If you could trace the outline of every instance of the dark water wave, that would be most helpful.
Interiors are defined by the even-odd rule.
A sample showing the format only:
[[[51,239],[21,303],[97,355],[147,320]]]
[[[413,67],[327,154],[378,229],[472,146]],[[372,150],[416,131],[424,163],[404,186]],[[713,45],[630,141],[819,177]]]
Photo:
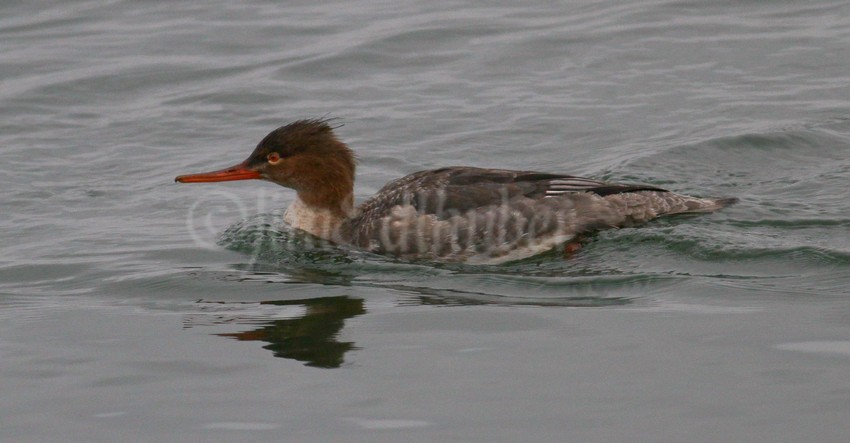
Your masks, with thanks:
[[[432,299],[449,299],[465,303],[529,304],[598,306],[622,303],[652,286],[669,284],[676,277],[619,271],[573,264],[555,251],[515,263],[498,266],[479,266],[426,262],[406,262],[329,244],[282,225],[280,218],[269,213],[244,220],[228,228],[220,238],[220,245],[247,255],[248,262],[238,267],[245,275],[236,278],[254,279],[268,282],[311,283],[365,287],[378,287]],[[534,290],[534,295],[524,296],[530,288]],[[633,295],[622,296],[625,291]]]

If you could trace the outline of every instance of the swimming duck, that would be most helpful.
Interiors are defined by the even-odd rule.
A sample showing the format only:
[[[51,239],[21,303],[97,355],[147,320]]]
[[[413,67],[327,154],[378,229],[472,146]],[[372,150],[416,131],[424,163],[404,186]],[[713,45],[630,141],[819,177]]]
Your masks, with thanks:
[[[328,120],[314,119],[297,121],[276,129],[263,138],[248,158],[237,165],[211,172],[178,176],[175,180],[182,183],[213,182],[255,179],[266,180],[297,191],[297,197],[284,213],[284,221],[295,228],[331,242],[350,245],[375,253],[403,258],[484,264],[494,264],[526,258],[564,245],[567,253],[575,251],[579,240],[599,230],[633,226],[664,215],[713,212],[735,202],[735,198],[701,198],[678,194],[650,185],[611,183],[563,174],[457,166],[416,172],[388,183],[374,195],[355,208],[354,202],[355,154],[336,135]]]

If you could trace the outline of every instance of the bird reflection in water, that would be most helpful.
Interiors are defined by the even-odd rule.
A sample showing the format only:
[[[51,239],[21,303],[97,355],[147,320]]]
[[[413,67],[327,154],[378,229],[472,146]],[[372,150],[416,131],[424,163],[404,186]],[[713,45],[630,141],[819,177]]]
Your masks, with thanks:
[[[195,316],[186,319],[186,326],[196,326],[202,324],[245,324],[260,325],[260,327],[249,331],[230,333],[219,333],[214,335],[233,338],[242,341],[258,341],[270,343],[262,348],[272,351],[276,357],[291,359],[304,362],[306,366],[322,368],[339,368],[344,362],[344,353],[357,348],[353,342],[339,342],[337,338],[344,325],[345,320],[366,313],[363,300],[346,296],[335,296],[309,299],[269,301],[260,302],[260,305],[291,306],[306,308],[304,314],[295,318],[275,319],[265,318],[259,319],[255,316],[241,316],[235,313],[216,312],[216,320],[211,322],[209,317],[202,319]]]
[[[274,356],[303,362],[307,366],[321,368],[339,368],[344,362],[345,352],[359,348],[352,342],[341,342],[337,339],[347,320],[366,313],[363,299],[343,296],[256,302],[231,302],[199,301],[201,313],[189,314],[184,317],[184,327],[236,325],[251,329],[238,332],[220,332],[213,335],[245,341],[257,341],[269,343],[262,347],[273,352]],[[435,288],[424,285],[372,282],[362,276],[358,281],[346,273],[306,269],[289,270],[287,282],[294,283],[368,287],[394,291],[398,296],[398,306],[463,306],[480,305],[509,307],[522,306],[555,307],[602,307],[627,305],[634,302],[634,297],[606,294],[606,285],[644,288],[645,285],[660,282],[631,276],[587,280],[581,279],[564,289],[573,295],[554,297],[533,297],[500,293],[476,292],[452,288]],[[238,275],[239,281],[268,281],[270,275],[277,275],[260,264],[252,264],[250,268],[246,267]],[[450,276],[454,282],[460,277],[478,274],[454,274]]]

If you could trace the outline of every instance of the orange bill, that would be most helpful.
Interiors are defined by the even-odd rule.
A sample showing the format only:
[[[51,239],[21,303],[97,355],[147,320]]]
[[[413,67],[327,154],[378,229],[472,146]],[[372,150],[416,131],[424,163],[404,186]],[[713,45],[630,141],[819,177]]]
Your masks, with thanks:
[[[175,182],[186,183],[216,182],[256,179],[262,178],[259,172],[247,167],[245,162],[239,164],[220,170],[195,174],[182,175],[175,178]]]

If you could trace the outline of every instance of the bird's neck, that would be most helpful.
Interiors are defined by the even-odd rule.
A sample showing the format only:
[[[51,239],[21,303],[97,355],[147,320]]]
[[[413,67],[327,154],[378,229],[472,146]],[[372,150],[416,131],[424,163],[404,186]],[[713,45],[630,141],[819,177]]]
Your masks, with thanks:
[[[351,192],[336,201],[328,201],[326,196],[320,199],[308,193],[299,192],[297,198],[287,209],[284,215],[284,221],[293,227],[307,232],[320,238],[338,243],[344,242],[342,236],[341,227],[351,216],[353,212],[353,193]]]
[[[340,242],[340,228],[354,213],[354,199],[353,195],[355,168],[353,153],[342,143],[337,141],[328,145],[333,148],[323,155],[304,155],[298,161],[298,175],[289,186],[297,191],[297,198],[287,210],[283,218],[292,226],[324,239]]]

